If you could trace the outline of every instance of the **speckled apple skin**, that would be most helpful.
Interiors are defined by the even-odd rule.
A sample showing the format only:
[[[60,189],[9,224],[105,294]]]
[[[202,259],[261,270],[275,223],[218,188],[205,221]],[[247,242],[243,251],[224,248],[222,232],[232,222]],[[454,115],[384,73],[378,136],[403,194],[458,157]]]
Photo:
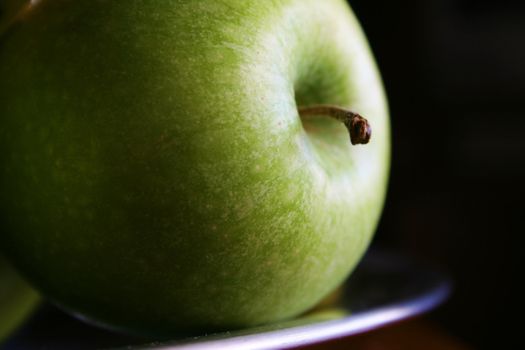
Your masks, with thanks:
[[[382,209],[388,176],[390,144],[387,107],[380,79],[362,30],[344,0],[271,0],[174,1],[39,0],[24,8],[0,37],[0,241],[6,254],[41,292],[60,306],[102,325],[139,334],[165,335],[183,331],[230,329],[262,324],[293,317],[313,306],[349,276],[369,244]],[[301,121],[296,107],[326,102],[347,107],[365,116],[373,127],[372,141],[367,146],[351,146],[344,126],[324,116]]]

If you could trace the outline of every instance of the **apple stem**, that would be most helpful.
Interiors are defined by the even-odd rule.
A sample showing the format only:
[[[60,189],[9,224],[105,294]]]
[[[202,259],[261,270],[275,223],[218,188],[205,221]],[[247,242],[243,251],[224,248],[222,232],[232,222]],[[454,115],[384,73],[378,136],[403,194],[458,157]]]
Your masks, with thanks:
[[[349,110],[341,107],[330,105],[311,105],[313,106],[299,107],[298,110],[300,116],[329,116],[341,122],[345,125],[349,132],[352,145],[362,144],[366,144],[370,141],[372,129],[368,121],[360,115]]]

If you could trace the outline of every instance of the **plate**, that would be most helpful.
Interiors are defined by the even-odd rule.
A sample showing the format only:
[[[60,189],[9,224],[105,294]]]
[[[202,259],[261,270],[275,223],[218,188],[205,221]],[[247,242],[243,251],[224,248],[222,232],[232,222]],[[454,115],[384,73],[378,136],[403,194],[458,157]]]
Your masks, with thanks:
[[[343,285],[321,304],[309,312],[295,319],[259,327],[226,332],[181,337],[169,341],[157,342],[116,334],[90,326],[63,313],[50,305],[44,305],[26,325],[5,344],[5,349],[11,350],[52,349],[111,349],[144,350],[151,349],[160,350],[265,349],[282,349],[301,346],[366,332],[430,311],[445,301],[451,292],[451,283],[446,274],[412,259],[393,253],[370,250],[354,272]]]

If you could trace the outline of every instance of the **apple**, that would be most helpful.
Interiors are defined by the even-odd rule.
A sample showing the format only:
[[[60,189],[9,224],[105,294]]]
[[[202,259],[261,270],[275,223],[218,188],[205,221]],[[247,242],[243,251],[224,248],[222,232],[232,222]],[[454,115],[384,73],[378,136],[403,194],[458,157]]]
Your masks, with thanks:
[[[0,194],[1,243],[7,256],[45,296],[68,311],[101,325],[138,334],[169,335],[176,332],[241,328],[294,317],[310,308],[342,283],[358,262],[368,246],[382,210],[389,168],[389,120],[382,84],[365,37],[347,4],[343,0],[223,1],[167,1],[43,0],[26,2],[10,20],[0,37]],[[359,135],[369,136],[369,125],[374,130],[371,143],[351,146],[347,128]],[[340,108],[349,109],[369,120],[355,124],[357,116]],[[352,116],[347,124],[340,115]]]
[[[21,278],[4,260],[0,255],[0,343],[16,329],[20,326],[25,319],[31,314],[39,300],[37,293],[26,284]]]

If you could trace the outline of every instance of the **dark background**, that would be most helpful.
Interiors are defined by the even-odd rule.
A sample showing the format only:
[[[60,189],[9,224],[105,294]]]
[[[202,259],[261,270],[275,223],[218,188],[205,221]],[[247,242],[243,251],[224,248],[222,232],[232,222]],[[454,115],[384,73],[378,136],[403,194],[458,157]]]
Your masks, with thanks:
[[[368,37],[384,79],[391,109],[393,136],[393,158],[390,188],[384,215],[374,245],[398,250],[436,265],[448,271],[455,281],[455,290],[448,302],[430,316],[451,333],[478,348],[502,348],[520,336],[519,318],[522,311],[518,286],[524,275],[521,268],[522,247],[518,240],[525,232],[521,219],[525,217],[523,201],[525,173],[525,1],[449,0],[410,0],[401,2],[382,0],[349,0]]]

